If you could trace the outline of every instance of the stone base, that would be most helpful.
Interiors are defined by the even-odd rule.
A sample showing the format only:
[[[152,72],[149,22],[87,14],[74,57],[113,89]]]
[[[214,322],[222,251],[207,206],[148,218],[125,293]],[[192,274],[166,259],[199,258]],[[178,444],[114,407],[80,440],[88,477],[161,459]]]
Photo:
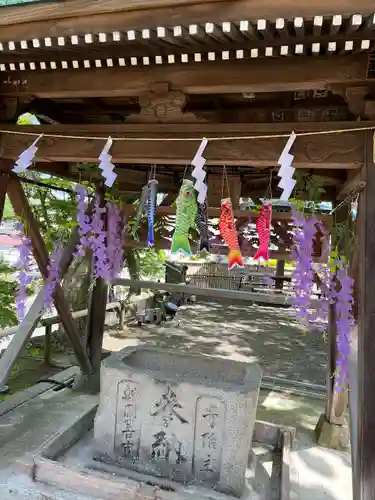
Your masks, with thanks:
[[[318,445],[324,447],[333,449],[341,451],[347,451],[350,447],[350,438],[349,429],[346,423],[342,425],[333,424],[327,421],[323,412],[320,417],[316,426],[315,431],[316,440]]]
[[[73,391],[80,393],[91,394],[95,395],[100,392],[100,373],[96,373],[88,376],[80,372],[76,376],[73,387]]]
[[[189,483],[200,484],[232,496],[240,497],[242,493],[255,420],[255,415],[261,377],[261,369],[256,363],[243,363],[217,358],[211,358],[144,346],[127,348],[112,355],[103,361],[101,369],[101,382],[100,403],[94,426],[96,453],[105,463],[109,463],[150,476],[167,478],[185,484]]]

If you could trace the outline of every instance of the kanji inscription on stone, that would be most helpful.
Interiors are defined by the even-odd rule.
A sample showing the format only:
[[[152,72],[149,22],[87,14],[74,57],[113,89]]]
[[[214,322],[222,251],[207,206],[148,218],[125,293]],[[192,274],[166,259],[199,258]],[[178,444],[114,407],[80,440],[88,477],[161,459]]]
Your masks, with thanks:
[[[161,417],[163,421],[163,425],[166,429],[175,419],[178,421],[185,424],[189,422],[181,415],[182,406],[178,401],[175,393],[169,385],[167,388],[160,398],[160,399],[155,402],[151,409],[150,413],[152,417]]]
[[[221,463],[221,457],[225,428],[225,406],[223,402],[217,398],[211,397],[202,397],[197,400],[196,411],[195,441],[194,444],[194,472],[201,481],[212,483],[219,481],[220,477]]]
[[[136,426],[137,410],[137,384],[130,381],[121,381],[118,385],[116,436],[116,447],[124,457],[136,457],[139,445],[139,432],[137,424]]]

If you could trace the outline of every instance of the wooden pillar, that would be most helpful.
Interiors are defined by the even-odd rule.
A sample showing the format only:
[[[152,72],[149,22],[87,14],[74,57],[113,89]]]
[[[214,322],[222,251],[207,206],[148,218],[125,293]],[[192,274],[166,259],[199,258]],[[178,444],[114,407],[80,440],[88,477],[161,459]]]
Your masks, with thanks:
[[[320,417],[315,430],[317,441],[319,445],[337,449],[347,449],[349,445],[349,429],[345,417],[345,413],[348,403],[348,393],[347,388],[341,392],[335,392],[336,378],[337,344],[336,309],[335,304],[330,304],[328,314],[328,330],[327,334],[328,338],[327,347],[327,366],[326,387],[327,387],[325,412]],[[335,217],[336,223],[342,222],[349,223],[348,218],[348,205],[345,205],[335,213]],[[339,245],[339,251],[347,254],[347,241],[336,241],[332,240],[332,245]],[[347,257],[352,258],[348,254]]]
[[[279,260],[277,261],[276,270],[276,276],[284,276],[285,268],[285,260]],[[283,289],[284,281],[282,280],[276,280],[275,284],[275,288],[278,290],[282,290]]]
[[[359,254],[358,265],[359,269],[358,296],[358,367],[357,422],[354,447],[356,454],[354,464],[353,476],[355,480],[355,490],[353,496],[354,500],[371,500],[375,498],[375,227],[375,165],[373,159],[372,146],[373,142],[372,133],[368,133],[366,139],[366,148],[365,163],[363,174],[366,186],[360,196],[359,211]]]
[[[86,348],[91,364],[93,377],[88,388],[92,392],[97,392],[100,388],[100,378],[99,378],[102,355],[102,349],[106,312],[106,308],[108,293],[108,284],[103,278],[96,278],[91,291],[89,305],[89,311],[87,320],[86,335]],[[105,188],[102,186],[97,189],[96,195],[99,201],[101,207],[105,206]],[[106,227],[106,217],[104,222]]]
[[[44,348],[44,353],[43,351],[44,357],[44,363],[47,367],[51,365],[51,350],[52,330],[52,324],[48,323],[45,327]]]

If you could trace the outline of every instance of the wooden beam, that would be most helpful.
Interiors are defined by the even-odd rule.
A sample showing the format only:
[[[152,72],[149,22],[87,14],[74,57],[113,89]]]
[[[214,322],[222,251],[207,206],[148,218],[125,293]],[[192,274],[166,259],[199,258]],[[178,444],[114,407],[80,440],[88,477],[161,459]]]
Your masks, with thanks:
[[[4,385],[10,373],[13,366],[27,342],[33,333],[40,319],[43,311],[45,291],[44,286],[35,299],[24,319],[19,327],[15,328],[14,334],[9,345],[4,354],[0,359],[0,387]],[[78,230],[74,229],[70,239],[62,254],[60,265],[60,277],[64,277],[72,261],[74,252],[79,241]]]
[[[34,256],[43,277],[48,277],[48,267],[49,257],[47,249],[41,236],[38,224],[33,214],[23,189],[20,179],[14,175],[9,178],[7,193],[17,216],[26,221],[27,231],[32,243]],[[74,352],[82,370],[86,374],[91,374],[91,365],[80,340],[69,306],[61,286],[57,284],[54,294],[54,303],[65,331],[72,345]]]
[[[291,131],[300,132],[345,129],[350,129],[359,125],[355,122],[336,122],[317,123],[251,124],[189,124],[109,125],[68,125],[22,126],[22,133],[46,134],[38,143],[36,160],[42,162],[96,162],[103,146],[104,141],[108,136],[129,138],[114,143],[111,153],[115,163],[149,164],[175,164],[186,165],[193,158],[202,137],[222,137],[251,136],[282,133],[289,135]],[[293,166],[297,168],[353,169],[362,167],[364,160],[364,132],[347,132],[340,134],[327,134],[298,137],[292,151],[295,156]],[[230,140],[210,141],[205,151],[205,156],[208,165],[240,165],[265,168],[278,165],[278,158],[285,145],[287,138],[250,139],[248,140]],[[16,160],[20,153],[29,147],[34,138],[27,135],[1,134],[0,143],[0,157]],[[87,136],[87,140],[58,137],[48,137],[48,134]],[[0,124],[0,131],[20,131],[20,127]],[[103,141],[90,139],[90,137],[103,137]],[[197,140],[181,141],[182,138],[197,138]],[[131,138],[143,138],[143,141],[132,141]],[[366,126],[375,126],[373,122],[366,122]],[[164,142],[163,137],[170,140]],[[159,139],[152,142],[151,138]]]
[[[290,222],[293,220],[291,212],[279,212],[276,210],[272,210],[272,221],[281,221]],[[156,216],[171,216],[176,214],[176,208],[174,207],[161,205],[157,207],[156,212]],[[332,216],[325,214],[315,214],[318,219],[325,223],[328,228],[332,225]],[[234,217],[237,219],[243,219],[248,220],[249,216],[249,212],[246,210],[234,210]],[[208,207],[208,216],[211,218],[218,218],[220,215],[220,208]],[[135,212],[136,208],[134,205],[124,205],[123,209],[124,213],[131,214]]]
[[[216,62],[212,64],[178,64],[166,66],[105,68],[101,69],[70,70],[18,73],[14,71],[8,74],[4,73],[3,82],[0,87],[0,94],[16,96],[29,95],[40,98],[72,98],[133,96],[152,91],[159,82],[166,82],[171,90],[177,90],[185,94],[200,94],[285,91],[320,89],[326,85],[362,83],[366,78],[367,55],[357,55],[355,56],[335,57],[270,59],[255,59],[250,61],[238,60]]]
[[[262,303],[272,304],[291,305],[291,298],[283,295],[274,295],[263,293],[244,292],[240,291],[228,290],[209,288],[203,288],[182,284],[173,284],[139,280],[123,279],[120,278],[113,281],[114,285],[124,286],[128,287],[132,286],[136,286],[143,289],[160,290],[164,290],[173,293],[180,293],[188,295],[195,295],[213,298],[217,298],[239,300]]]
[[[374,360],[375,356],[375,278],[374,274],[375,246],[375,166],[372,153],[372,134],[368,133],[367,142],[367,159],[364,169],[364,175],[366,183],[366,189],[360,194],[359,209],[360,213],[359,226],[359,275],[358,298],[359,305],[358,324],[358,376],[357,419],[356,440],[354,447],[356,454],[354,464],[353,476],[356,480],[356,487],[352,497],[358,500],[370,500],[375,498],[375,368]]]
[[[274,250],[269,250],[269,258],[271,259],[278,260],[293,261],[293,256],[291,252]],[[142,249],[147,248],[147,240],[145,239],[138,241],[130,239],[126,241],[126,248],[129,250],[138,249]],[[155,249],[165,250],[169,251],[171,247],[171,241],[164,238],[162,239],[157,238],[155,242]],[[228,253],[228,248],[224,245],[214,250],[216,251],[211,253],[214,255],[222,255],[226,256]],[[243,257],[254,257],[258,248],[252,248],[246,252],[246,255],[243,251]],[[321,261],[320,257],[313,257],[313,262],[319,262]]]
[[[342,200],[351,193],[355,193],[355,192],[359,193],[364,188],[366,184],[361,175],[361,171],[351,171],[347,173],[347,179],[344,185],[340,189],[337,195],[337,200]]]
[[[277,2],[270,0],[208,0],[204,2],[198,0],[147,0],[140,2],[136,0],[127,1],[113,0],[94,2],[87,0],[73,0],[67,3],[57,2],[40,5],[25,5],[21,8],[13,7],[2,8],[2,14],[0,21],[1,40],[11,40],[28,39],[49,36],[64,36],[82,33],[94,33],[157,27],[159,25],[185,25],[191,23],[217,22],[248,20],[287,18],[293,19],[296,15],[311,18],[316,15],[327,16],[334,14],[351,15],[354,11],[367,15],[373,14],[373,5],[371,0],[358,0],[354,6],[351,0],[333,0],[328,3],[323,0],[302,3],[297,10],[294,2],[290,0],[281,0]]]
[[[0,389],[4,388],[15,362],[24,348],[29,338],[30,338],[39,322],[44,305],[44,300],[45,292],[44,287],[42,287],[18,328],[10,343],[3,354],[0,359]]]

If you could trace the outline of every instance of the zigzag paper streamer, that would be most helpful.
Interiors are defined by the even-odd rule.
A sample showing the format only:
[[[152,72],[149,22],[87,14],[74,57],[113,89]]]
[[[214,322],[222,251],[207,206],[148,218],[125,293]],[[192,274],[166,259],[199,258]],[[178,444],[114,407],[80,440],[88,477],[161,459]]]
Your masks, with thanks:
[[[289,152],[296,138],[296,135],[293,130],[286,144],[283,151],[280,156],[278,162],[281,166],[279,170],[278,175],[281,179],[278,185],[283,191],[279,200],[288,201],[291,194],[296,184],[296,180],[292,178],[295,172],[295,168],[291,166],[294,158]]]
[[[36,145],[41,138],[42,136],[41,134],[32,144],[31,146],[21,153],[21,154],[18,158],[15,163],[15,167],[11,170],[16,173],[19,173],[24,171],[32,165],[35,155],[38,150],[38,148]]]
[[[207,185],[204,181],[206,174],[204,167],[206,160],[202,155],[206,147],[208,142],[206,138],[203,139],[191,163],[195,167],[192,173],[192,177],[196,179],[194,186],[198,193],[197,199],[200,204],[204,204],[207,194]]]
[[[114,171],[115,167],[112,162],[112,156],[108,153],[112,146],[113,142],[112,137],[109,137],[99,157],[100,163],[98,168],[102,170],[102,175],[105,180],[104,184],[108,187],[112,187],[117,176],[117,175]]]

